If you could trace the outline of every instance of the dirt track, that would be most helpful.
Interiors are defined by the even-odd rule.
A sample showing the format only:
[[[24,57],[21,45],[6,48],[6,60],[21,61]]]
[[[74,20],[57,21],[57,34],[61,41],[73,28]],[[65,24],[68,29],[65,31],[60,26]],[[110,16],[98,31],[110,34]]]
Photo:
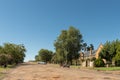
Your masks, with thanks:
[[[3,80],[120,80],[120,78],[119,74],[109,73],[96,71],[90,70],[73,69],[69,68],[71,69],[67,68],[61,68],[57,66],[48,64],[47,65],[43,65],[37,64],[25,63],[27,64],[22,64],[22,65],[16,68],[9,72]]]

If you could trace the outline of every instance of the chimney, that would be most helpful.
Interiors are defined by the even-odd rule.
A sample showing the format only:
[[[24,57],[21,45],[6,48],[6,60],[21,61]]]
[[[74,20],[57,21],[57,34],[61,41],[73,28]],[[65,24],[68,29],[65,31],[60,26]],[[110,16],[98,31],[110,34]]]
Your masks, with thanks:
[[[90,57],[92,54],[92,48],[90,48]]]

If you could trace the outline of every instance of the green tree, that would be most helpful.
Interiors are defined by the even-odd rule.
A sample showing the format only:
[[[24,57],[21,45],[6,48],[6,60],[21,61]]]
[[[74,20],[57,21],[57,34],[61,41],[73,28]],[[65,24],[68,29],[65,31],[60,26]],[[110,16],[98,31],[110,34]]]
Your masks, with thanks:
[[[11,56],[11,60],[7,62],[10,64],[17,63],[15,64],[22,63],[24,60],[26,50],[24,46],[22,44],[18,45],[10,43],[5,43],[2,49],[2,53],[6,54]]]
[[[10,64],[12,64],[17,63],[15,64],[22,63],[24,60],[26,50],[24,46],[24,45],[21,44],[19,45],[11,43],[6,43],[2,46],[0,46],[0,64],[7,64],[5,65]]]
[[[62,30],[60,35],[58,37],[54,44],[54,45],[56,49],[57,59],[58,57],[59,61],[66,62],[66,63],[70,62],[72,65],[72,60],[77,58],[79,58],[75,56],[78,56],[79,53],[77,53],[81,50],[82,46],[82,40],[83,42],[82,37],[82,35],[79,30],[71,26],[68,30]]]
[[[90,46],[87,46],[87,51],[89,51],[91,50],[89,49],[94,50],[94,48],[93,44],[90,44]]]
[[[55,64],[59,63],[57,56],[57,55],[58,54],[54,53],[51,60],[52,62],[53,63],[57,63]]]
[[[104,61],[100,58],[98,59],[96,59],[94,63],[95,67],[104,67],[105,65]]]
[[[54,45],[56,49],[56,55],[57,59],[56,60],[62,64],[63,64],[63,62],[67,60],[67,31],[66,30],[62,30],[61,33],[55,42]]]
[[[104,59],[107,59],[105,60],[112,63],[112,61],[115,61],[117,66],[120,64],[120,42],[117,38],[117,40],[113,41],[112,42],[108,41],[104,44],[104,47],[100,53],[100,57]]]
[[[6,54],[0,54],[0,65],[2,66],[3,65],[7,65],[9,63],[7,62],[11,60],[11,56]]]
[[[115,59],[115,62],[116,66],[120,66],[120,43],[117,47],[116,53],[117,53],[113,59],[114,61]]]
[[[70,27],[68,30],[68,41],[67,39],[68,47],[67,45],[68,49],[67,47],[68,51],[67,49],[69,56],[70,60],[69,60],[71,63],[72,65],[72,61],[73,59],[77,60],[79,55],[78,54],[80,53],[78,53],[82,48],[82,44],[83,38],[82,40],[82,35],[79,30],[73,27]]]
[[[40,60],[43,61],[47,63],[47,62],[51,62],[52,57],[53,53],[53,52],[46,49],[42,49],[40,50],[38,55],[40,56]]]
[[[107,41],[104,45],[104,47],[100,53],[100,57],[103,59],[105,59],[110,62],[112,61],[112,59],[111,54],[112,56],[111,52],[110,54],[111,42]]]

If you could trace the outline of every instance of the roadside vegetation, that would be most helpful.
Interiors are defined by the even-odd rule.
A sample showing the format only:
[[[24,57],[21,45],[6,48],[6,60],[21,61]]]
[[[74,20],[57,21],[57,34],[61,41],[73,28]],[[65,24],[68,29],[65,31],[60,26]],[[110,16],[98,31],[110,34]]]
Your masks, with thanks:
[[[26,50],[24,46],[24,45],[21,44],[19,45],[11,43],[4,43],[4,45],[2,46],[0,46],[0,65],[1,67],[5,67],[5,68],[9,65],[16,65],[20,63],[23,63],[25,55]]]
[[[112,41],[113,42],[108,41],[105,43],[103,48],[99,56],[100,56],[101,59],[105,59],[106,60],[106,64],[108,64],[110,66],[120,66],[120,40],[116,39],[118,40]]]
[[[52,55],[53,57],[53,52],[49,50],[45,49],[40,49],[38,53],[39,54],[35,56],[35,60],[38,61],[42,61],[48,63],[48,62],[51,63]]]
[[[70,26],[68,30],[62,30],[60,34],[55,41],[53,45],[55,46],[55,52],[53,53],[52,51],[45,49],[40,49],[38,53],[39,54],[35,56],[35,60],[37,61],[41,61],[53,63],[62,65],[65,64],[74,65],[72,64],[79,65],[80,61],[79,60],[80,55],[80,51],[90,51],[91,48],[93,51],[94,47],[91,43],[90,46],[87,46],[87,43],[84,42],[83,37],[80,31],[81,30],[79,30],[72,26]]]
[[[83,40],[82,37],[82,35],[79,30],[71,26],[68,30],[62,30],[61,33],[57,38],[54,43],[55,49],[55,53],[54,53],[51,51],[45,49],[41,49],[38,53],[39,54],[35,56],[35,60],[38,61],[53,62],[51,63],[62,64],[66,63],[69,64],[73,64],[73,60],[77,61],[76,62],[76,66],[77,64],[77,63],[79,56],[79,51],[80,51],[82,47],[81,48]]]
[[[82,52],[94,50],[94,47],[91,43],[88,47],[87,43],[85,43],[83,39],[83,35],[81,34],[80,30],[79,30],[72,26],[70,26],[68,30],[62,30],[60,34],[54,42],[55,52],[53,53],[52,51],[45,49],[40,49],[38,53],[39,54],[35,56],[35,61],[42,61],[47,63],[50,62],[48,63],[53,63],[63,65],[63,64],[74,65],[82,65],[79,63],[84,61],[81,60],[80,62],[80,52]],[[111,68],[110,69],[115,69],[115,67],[112,67],[110,66],[114,66],[119,67],[120,65],[120,40],[116,39],[118,40],[111,41],[107,41],[103,46],[103,49],[101,51],[99,55],[99,58],[97,59],[94,58],[93,60],[91,59],[88,61],[94,61],[94,67],[111,67]],[[110,68],[102,68],[104,69],[108,69]],[[116,69],[118,69],[117,67]]]
[[[24,46],[24,45],[21,44],[19,45],[11,43],[4,43],[3,46],[0,46],[0,80],[5,76],[6,71],[7,71],[12,68],[14,68],[17,64],[22,63],[23,63],[25,55],[26,50]]]
[[[98,67],[94,68],[95,70],[102,71],[115,71],[120,70],[120,67],[107,67],[109,68],[105,67],[101,67],[97,68]]]

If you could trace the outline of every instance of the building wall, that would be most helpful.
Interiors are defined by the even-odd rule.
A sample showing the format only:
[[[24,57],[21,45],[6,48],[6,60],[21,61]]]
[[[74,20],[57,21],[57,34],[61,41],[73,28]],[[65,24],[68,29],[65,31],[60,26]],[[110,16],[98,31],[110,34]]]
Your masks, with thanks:
[[[103,48],[103,45],[101,43],[97,50],[95,54],[96,59],[100,58],[99,57],[100,52]]]
[[[82,51],[80,54],[80,60],[84,60],[84,53]]]

